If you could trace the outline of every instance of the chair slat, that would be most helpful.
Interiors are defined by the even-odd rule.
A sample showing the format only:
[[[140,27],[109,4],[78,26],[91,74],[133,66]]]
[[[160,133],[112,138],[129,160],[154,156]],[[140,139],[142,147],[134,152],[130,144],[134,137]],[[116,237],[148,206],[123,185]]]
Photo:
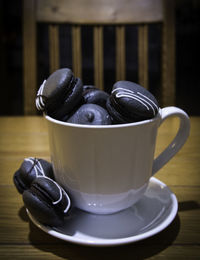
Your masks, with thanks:
[[[93,30],[94,40],[94,82],[96,87],[103,90],[104,86],[104,82],[103,63],[103,26],[94,26],[94,32]]]
[[[139,84],[148,89],[148,26],[146,25],[139,25],[138,28],[138,67],[138,72]]]
[[[35,11],[35,4],[33,0],[29,0],[31,1],[24,1],[23,18],[24,22],[23,23],[23,43],[24,47],[23,51],[24,73],[24,90],[23,88],[24,94],[24,114],[27,115],[31,115],[36,114],[35,98],[36,94],[37,81],[37,77],[36,54],[36,34]]]
[[[58,25],[49,25],[49,43],[50,61],[50,74],[59,68],[59,29]]]
[[[162,32],[162,74],[161,72],[162,78],[162,92],[161,90],[162,95],[161,99],[162,101],[162,105],[165,106],[175,105],[176,104],[175,71],[175,4],[173,0],[167,0],[169,1],[164,1],[164,20]]]
[[[72,26],[72,63],[74,75],[77,77],[82,78],[82,59],[81,42],[81,27],[76,25]]]
[[[126,69],[125,58],[125,26],[117,26],[116,29],[116,81],[123,80],[125,80],[125,73]]]

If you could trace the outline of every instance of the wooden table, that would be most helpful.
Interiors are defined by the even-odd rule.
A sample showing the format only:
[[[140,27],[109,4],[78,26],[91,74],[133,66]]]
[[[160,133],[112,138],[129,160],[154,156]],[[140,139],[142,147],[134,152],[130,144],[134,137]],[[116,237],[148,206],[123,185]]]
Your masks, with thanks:
[[[1,117],[0,120],[0,225],[0,259],[93,259],[142,259],[146,258],[153,259],[200,259],[200,209],[199,205],[200,199],[200,118],[196,117],[191,117],[191,133],[187,142],[179,153],[161,170],[155,176],[168,185],[178,198],[179,204],[179,210],[177,215],[173,222],[163,231],[152,237],[142,241],[123,246],[107,248],[96,248],[76,245],[54,238],[37,228],[29,219],[26,213],[21,196],[17,193],[12,180],[14,172],[18,169],[24,158],[30,156],[42,158],[49,160],[49,155],[48,136],[46,124],[43,117]],[[163,149],[173,136],[178,126],[178,120],[175,118],[171,118],[160,128],[157,142],[156,155]]]

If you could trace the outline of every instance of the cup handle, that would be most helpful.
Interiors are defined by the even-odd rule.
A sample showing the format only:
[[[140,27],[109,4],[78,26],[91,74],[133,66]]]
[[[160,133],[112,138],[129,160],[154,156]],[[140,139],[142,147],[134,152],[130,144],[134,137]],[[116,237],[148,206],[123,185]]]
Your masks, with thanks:
[[[166,118],[173,116],[177,116],[180,120],[180,125],[177,133],[174,139],[173,140],[165,150],[155,159],[154,160],[152,170],[152,175],[153,175],[167,163],[175,154],[179,151],[186,141],[189,135],[190,129],[190,121],[188,115],[181,109],[176,107],[170,106],[172,107],[166,107],[160,110],[161,117],[160,126],[164,121]]]

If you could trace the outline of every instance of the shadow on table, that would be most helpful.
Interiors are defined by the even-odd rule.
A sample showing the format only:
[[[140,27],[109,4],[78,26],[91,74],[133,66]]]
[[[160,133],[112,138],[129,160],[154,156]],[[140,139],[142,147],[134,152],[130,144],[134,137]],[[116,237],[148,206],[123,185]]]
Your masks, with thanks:
[[[183,211],[194,210],[200,209],[200,206],[198,202],[192,200],[190,201],[183,201],[178,203],[178,207],[179,211]]]

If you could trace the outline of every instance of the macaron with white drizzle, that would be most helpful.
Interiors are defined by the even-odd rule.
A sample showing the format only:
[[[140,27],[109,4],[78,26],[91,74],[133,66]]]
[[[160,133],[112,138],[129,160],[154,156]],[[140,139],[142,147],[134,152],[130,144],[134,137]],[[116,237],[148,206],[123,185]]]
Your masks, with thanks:
[[[72,71],[68,68],[63,68],[55,71],[45,80],[43,82],[38,91],[35,102],[37,109],[44,112],[52,117],[56,119],[61,119],[65,116],[71,113],[76,106],[82,101],[82,97],[83,85],[81,80],[73,75]]]
[[[155,117],[158,112],[159,108],[158,103],[156,99],[148,90],[141,86],[133,82],[127,81],[119,81],[114,84],[110,97],[107,102],[107,109],[113,119],[114,123],[125,123],[141,121],[147,119]]]
[[[42,176],[35,179],[32,183],[29,189],[25,190],[23,194],[23,200],[26,207],[35,219],[37,219],[40,223],[51,226],[61,226],[64,222],[64,218],[67,214],[71,206],[71,202],[69,197],[65,190],[55,181],[45,176]]]
[[[14,174],[13,179],[15,185],[18,191],[18,192],[22,194],[24,191],[24,190],[28,189],[33,181],[37,178],[42,176],[46,176],[50,178],[54,179],[52,164],[47,161],[46,160],[33,157],[27,157],[29,158],[25,158],[20,167]]]

